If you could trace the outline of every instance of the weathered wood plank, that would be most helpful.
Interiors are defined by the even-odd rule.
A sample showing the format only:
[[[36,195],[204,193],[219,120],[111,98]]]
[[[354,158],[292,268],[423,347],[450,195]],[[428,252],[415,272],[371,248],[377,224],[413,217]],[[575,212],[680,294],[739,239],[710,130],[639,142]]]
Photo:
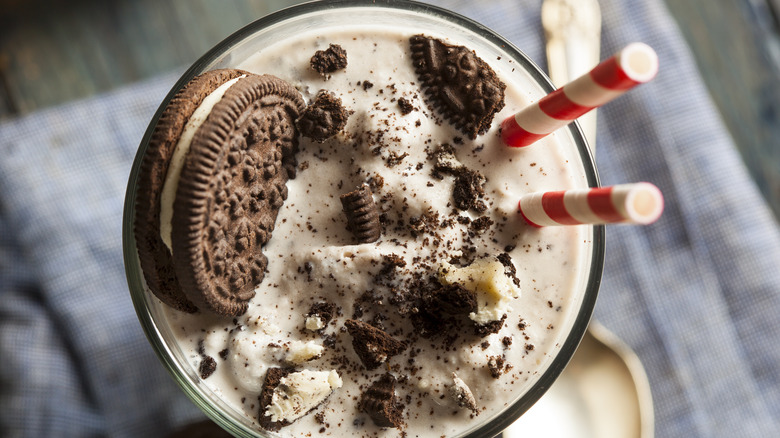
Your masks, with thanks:
[[[122,0],[110,2],[96,1],[32,0],[26,1],[5,1],[0,13],[0,82],[0,117],[30,112],[36,109],[84,97],[192,63],[210,48],[237,29],[266,14],[303,0],[222,0]]]

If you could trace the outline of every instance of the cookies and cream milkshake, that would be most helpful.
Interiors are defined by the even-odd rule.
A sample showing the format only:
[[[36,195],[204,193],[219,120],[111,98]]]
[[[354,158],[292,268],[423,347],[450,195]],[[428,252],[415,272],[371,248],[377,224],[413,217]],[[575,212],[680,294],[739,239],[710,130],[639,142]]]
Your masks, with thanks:
[[[192,111],[203,119],[248,75],[271,75],[298,91],[306,107],[290,96],[278,114],[285,132],[273,134],[274,125],[248,124],[243,136],[295,139],[294,145],[278,153],[272,174],[285,173],[289,178],[273,179],[275,212],[256,217],[276,219],[256,234],[260,262],[264,272],[242,310],[197,301],[178,307],[148,296],[163,337],[186,362],[180,365],[204,392],[236,415],[245,430],[291,436],[459,436],[494,420],[536,386],[566,344],[572,349],[571,329],[589,315],[593,297],[585,299],[594,249],[592,226],[531,228],[517,212],[517,202],[523,193],[588,187],[582,158],[569,131],[558,132],[523,150],[504,147],[498,132],[499,121],[545,94],[543,86],[510,56],[465,30],[405,25],[401,19],[394,25],[342,25],[297,31],[278,42],[260,47],[244,44],[229,61],[233,72]],[[174,261],[182,244],[168,243],[178,226],[169,219],[186,209],[171,199],[182,164],[172,164],[171,178],[165,180],[160,229]],[[238,195],[231,211],[259,209]],[[239,169],[232,174],[249,186],[254,179]],[[246,247],[239,234],[225,239]],[[267,99],[260,106],[281,104]],[[266,193],[253,198],[271,201]]]

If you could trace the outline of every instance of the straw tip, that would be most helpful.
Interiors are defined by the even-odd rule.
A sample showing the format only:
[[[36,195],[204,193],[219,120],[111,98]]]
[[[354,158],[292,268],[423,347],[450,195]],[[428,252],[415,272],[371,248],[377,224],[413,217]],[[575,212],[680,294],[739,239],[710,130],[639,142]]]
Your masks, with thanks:
[[[645,225],[653,223],[659,219],[664,209],[664,199],[662,193],[658,187],[651,183],[646,182],[634,183],[626,198],[626,211],[630,222]]]
[[[659,61],[658,56],[654,49],[645,43],[639,42],[635,42],[627,45],[619,54],[620,65],[624,72],[635,82],[642,83],[650,81],[657,75],[659,68]]]

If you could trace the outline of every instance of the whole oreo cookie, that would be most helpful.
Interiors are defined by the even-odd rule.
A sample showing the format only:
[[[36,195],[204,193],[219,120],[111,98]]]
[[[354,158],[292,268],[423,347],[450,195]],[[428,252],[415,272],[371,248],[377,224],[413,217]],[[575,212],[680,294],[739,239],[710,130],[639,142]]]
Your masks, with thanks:
[[[285,182],[294,176],[298,134],[294,122],[305,105],[300,95],[289,83],[268,75],[257,75],[238,70],[215,70],[201,75],[189,82],[171,101],[157,124],[142,162],[136,204],[135,230],[139,257],[148,287],[163,302],[182,311],[208,310],[228,317],[244,313],[257,285],[263,278],[267,262],[261,248],[269,240],[279,210],[287,194]]]
[[[497,76],[490,66],[466,47],[449,45],[437,39],[421,35],[416,35],[409,38],[413,65],[424,90],[427,104],[435,110],[469,138],[474,139],[488,130],[496,113],[504,107],[504,91],[506,86]]]

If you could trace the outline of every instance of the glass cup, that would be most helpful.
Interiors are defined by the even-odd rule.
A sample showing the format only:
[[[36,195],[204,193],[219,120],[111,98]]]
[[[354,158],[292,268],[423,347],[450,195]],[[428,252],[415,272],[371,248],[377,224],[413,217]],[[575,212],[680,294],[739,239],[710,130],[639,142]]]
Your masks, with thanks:
[[[147,149],[150,137],[162,111],[177,91],[198,74],[214,69],[235,67],[254,54],[258,49],[314,28],[343,27],[345,12],[350,17],[349,22],[385,26],[402,25],[419,29],[419,33],[432,32],[445,35],[470,48],[476,48],[481,57],[491,60],[491,65],[522,78],[529,100],[537,100],[555,89],[547,77],[522,51],[483,25],[447,10],[421,3],[393,0],[368,2],[347,0],[309,3],[289,8],[259,19],[231,35],[194,63],[175,84],[152,119],[140,144],[129,178],[123,221],[123,245],[126,273],[133,302],[145,333],[160,359],[188,397],[218,424],[238,437],[270,436],[236,409],[219,398],[203,381],[177,344],[163,314],[162,304],[146,289],[138,259],[133,231],[134,206],[141,159]],[[459,436],[493,436],[501,432],[535,403],[555,381],[573,355],[588,325],[597,296],[604,261],[605,235],[604,226],[583,226],[586,230],[585,235],[592,242],[585,256],[581,258],[582,273],[576,281],[579,290],[578,305],[569,320],[557,353],[533,379],[517,393],[514,401],[499,413],[484,416],[467,430],[460,431]],[[578,125],[574,123],[557,133],[558,140],[571,151],[567,158],[581,171],[582,184],[592,187],[600,185],[590,151]]]

